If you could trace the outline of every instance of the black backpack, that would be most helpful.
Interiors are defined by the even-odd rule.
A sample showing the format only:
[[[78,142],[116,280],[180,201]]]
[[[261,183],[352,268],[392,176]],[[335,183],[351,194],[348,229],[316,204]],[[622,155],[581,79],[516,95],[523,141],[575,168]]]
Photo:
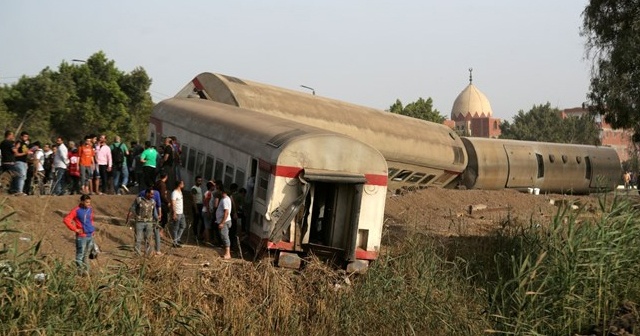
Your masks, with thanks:
[[[122,143],[121,142],[118,146],[114,146],[113,150],[112,151],[112,156],[113,166],[116,168],[120,168],[123,166],[124,160],[124,152],[121,147],[122,147]]]

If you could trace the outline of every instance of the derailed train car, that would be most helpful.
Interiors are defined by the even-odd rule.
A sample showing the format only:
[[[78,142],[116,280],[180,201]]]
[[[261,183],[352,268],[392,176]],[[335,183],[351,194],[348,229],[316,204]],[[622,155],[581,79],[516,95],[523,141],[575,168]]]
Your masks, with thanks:
[[[509,188],[523,190],[530,188],[538,188],[542,191],[547,192],[580,194],[614,189],[621,174],[621,168],[619,158],[615,150],[607,147],[498,139],[464,137],[463,141],[469,158],[469,164],[461,176],[461,184],[470,189],[498,189]]]
[[[176,97],[197,97],[249,109],[350,136],[370,145],[380,151],[389,163],[389,188],[396,189],[407,185],[443,187],[454,182],[466,167],[467,159],[462,141],[456,133],[446,126],[326,98],[298,92],[218,74],[204,73],[197,76],[178,93]]]
[[[530,142],[513,140],[469,138],[459,137],[454,131],[443,125],[398,115],[339,101],[219,74],[201,73],[185,86],[177,95],[183,97],[195,96],[249,109],[352,136],[378,149],[388,161],[390,189],[432,186],[455,188],[461,186],[478,189],[497,189],[512,188],[517,189],[538,188],[543,192],[568,192],[579,194],[613,189],[621,174],[620,161],[614,149],[608,147]]]
[[[299,255],[313,250],[331,254],[332,258],[345,261],[347,267],[356,270],[365,268],[369,261],[377,258],[381,240],[387,183],[387,166],[384,157],[374,148],[344,135],[260,113],[205,100],[172,98],[161,102],[154,107],[149,127],[152,141],[164,135],[176,135],[181,141],[186,164],[181,174],[184,179],[203,174],[208,180],[217,176],[224,177],[226,184],[252,185],[249,216],[250,241],[256,250],[271,249],[278,251],[278,263],[282,266],[298,267],[300,262]]]

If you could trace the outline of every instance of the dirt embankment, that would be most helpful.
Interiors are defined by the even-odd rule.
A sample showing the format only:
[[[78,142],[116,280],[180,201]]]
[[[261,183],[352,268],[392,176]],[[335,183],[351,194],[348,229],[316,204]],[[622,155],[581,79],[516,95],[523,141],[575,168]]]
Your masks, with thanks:
[[[489,236],[507,219],[513,222],[528,223],[531,217],[543,222],[553,217],[558,208],[549,201],[575,202],[591,207],[597,206],[597,196],[530,195],[511,190],[495,191],[426,189],[401,195],[389,195],[386,206],[386,227],[391,237],[414,230],[440,236]],[[78,196],[36,196],[16,197],[8,196],[0,199],[3,205],[2,216],[14,212],[10,217],[11,227],[23,232],[2,237],[5,244],[11,244],[15,241],[26,248],[38,240],[42,241],[40,253],[49,257],[61,257],[67,260],[73,260],[75,252],[73,233],[68,230],[62,222],[63,215],[78,204]],[[132,257],[133,231],[122,222],[135,196],[100,195],[91,197],[95,211],[97,232],[95,238],[103,252],[98,264],[104,264]],[[164,257],[186,259],[186,263],[198,264],[219,259],[219,250],[210,247],[198,246],[190,232],[185,232],[187,243],[182,249],[170,248],[168,244],[163,244]],[[247,256],[252,251],[244,251]]]

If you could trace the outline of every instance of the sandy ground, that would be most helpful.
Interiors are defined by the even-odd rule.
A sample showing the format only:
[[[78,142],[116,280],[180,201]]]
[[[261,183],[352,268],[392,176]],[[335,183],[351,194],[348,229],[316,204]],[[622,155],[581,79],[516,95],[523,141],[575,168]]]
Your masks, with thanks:
[[[525,225],[532,220],[546,222],[557,213],[557,203],[563,201],[582,205],[592,209],[597,208],[598,196],[532,195],[511,190],[496,191],[425,189],[400,195],[388,195],[385,220],[386,237],[401,237],[415,230],[432,235],[448,237],[479,237],[492,235],[507,220]],[[18,244],[20,249],[32,246],[34,242],[42,241],[39,254],[45,257],[61,258],[68,261],[73,260],[75,254],[74,235],[62,222],[63,215],[77,205],[79,196],[27,196],[21,197],[7,196],[0,199],[2,216],[15,212],[0,228],[12,228],[22,232],[0,235],[1,242],[7,245]],[[134,199],[133,195],[104,195],[91,197],[96,216],[96,232],[95,239],[103,252],[97,261],[93,261],[94,267],[123,262],[136,256],[132,253],[133,230],[123,224],[128,208]],[[165,255],[159,258],[167,258],[188,265],[200,265],[206,262],[217,262],[220,258],[220,249],[198,245],[189,230],[185,233],[187,242],[183,248],[172,248],[165,239],[162,249]],[[245,259],[251,259],[251,251],[244,248]],[[386,239],[382,244],[392,244],[392,240]],[[239,253],[234,255],[239,262]]]

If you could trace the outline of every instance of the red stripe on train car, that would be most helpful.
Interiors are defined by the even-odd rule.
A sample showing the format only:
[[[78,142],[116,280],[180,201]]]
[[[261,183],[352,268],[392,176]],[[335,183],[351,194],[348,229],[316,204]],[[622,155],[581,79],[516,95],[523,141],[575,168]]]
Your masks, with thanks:
[[[356,259],[363,260],[376,260],[378,257],[378,252],[374,251],[367,251],[360,248],[357,248],[355,253]]]
[[[369,174],[365,174],[365,177],[367,181],[367,184],[372,185],[383,186],[387,186],[388,181],[388,177],[387,175]]]
[[[302,170],[302,167],[283,166],[279,165],[277,166],[272,166],[272,174],[276,176],[292,178],[296,178]],[[371,174],[365,174],[366,184],[371,185],[383,186],[387,186],[388,179],[387,175]]]
[[[281,241],[276,243],[269,241],[267,243],[267,247],[268,249],[279,250],[290,251],[294,251],[293,244],[292,242],[285,242]]]
[[[195,77],[192,82],[194,84],[195,88],[197,88],[199,90],[203,90],[204,88],[203,86],[197,77]]]
[[[289,242],[285,242],[281,241],[276,243],[269,241],[266,244],[268,249],[273,250],[294,251],[293,243]],[[355,255],[356,259],[363,260],[376,260],[378,257],[378,252],[374,251],[367,251],[357,247]]]

